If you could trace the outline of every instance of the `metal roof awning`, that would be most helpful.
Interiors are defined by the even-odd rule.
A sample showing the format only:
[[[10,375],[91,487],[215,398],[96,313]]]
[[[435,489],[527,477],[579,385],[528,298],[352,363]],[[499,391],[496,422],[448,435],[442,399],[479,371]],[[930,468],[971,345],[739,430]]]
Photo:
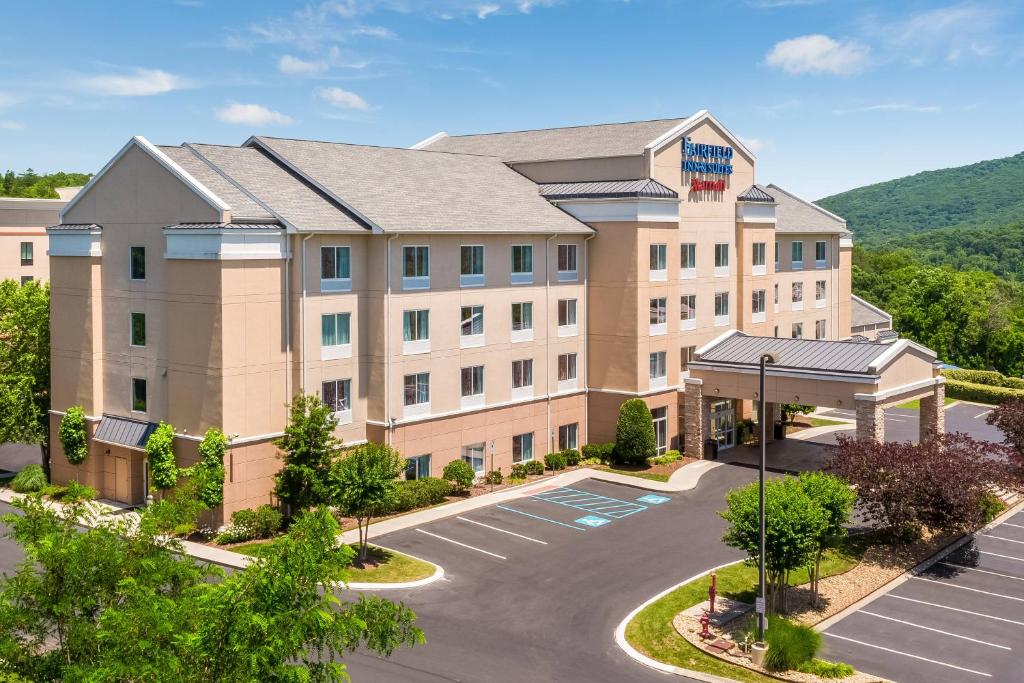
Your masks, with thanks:
[[[651,198],[662,199],[678,199],[678,193],[670,188],[652,179],[637,179],[631,180],[597,181],[552,183],[539,185],[541,195],[550,201],[573,199]]]
[[[102,226],[94,223],[88,224],[60,224],[46,227],[46,231],[98,231],[102,230]]]
[[[157,427],[156,423],[149,422],[107,414],[103,414],[97,430],[93,436],[93,440],[137,450],[144,450],[149,437]]]
[[[737,201],[763,203],[775,203],[775,198],[762,187],[756,184],[754,184],[737,196]]]

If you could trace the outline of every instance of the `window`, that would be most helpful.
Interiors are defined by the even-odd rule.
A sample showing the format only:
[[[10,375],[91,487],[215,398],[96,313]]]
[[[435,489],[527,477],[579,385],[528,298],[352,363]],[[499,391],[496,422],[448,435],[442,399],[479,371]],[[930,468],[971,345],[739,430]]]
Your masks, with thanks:
[[[752,322],[765,322],[766,304],[766,291],[762,289],[752,291]]]
[[[471,465],[475,474],[482,474],[484,469],[485,447],[485,443],[479,443],[462,447],[461,459]]]
[[[407,458],[406,463],[405,476],[406,480],[414,480],[430,476],[430,470],[431,454],[424,455]]]
[[[130,279],[135,280],[146,280],[146,266],[145,247],[139,246],[132,246],[130,249]]]
[[[29,266],[33,265],[34,257],[34,246],[32,242],[20,242],[20,260],[22,266]]]
[[[409,354],[426,353],[430,351],[429,328],[429,309],[409,310],[403,312],[403,354]]]
[[[803,241],[793,241],[791,247],[791,253],[792,269],[802,269],[803,265]]]
[[[659,298],[653,298],[649,300],[649,334],[656,335],[665,334],[667,331],[667,300],[664,296]]]
[[[533,245],[513,245],[511,255],[512,260],[511,275],[511,280],[512,284],[527,284],[533,282]]]
[[[777,325],[775,326],[774,327],[774,337],[777,338],[779,337],[779,326]]]
[[[577,353],[566,353],[558,356],[558,380],[561,382],[577,380]]]
[[[484,393],[484,365],[461,368],[461,395],[463,398],[473,396],[482,396]]]
[[[33,281],[33,277],[29,275],[24,275],[26,276],[21,276],[20,280],[20,284],[23,285]]]
[[[418,373],[404,376],[404,405],[408,406],[428,404],[430,400],[429,381],[429,373]]]
[[[533,327],[532,316],[533,306],[532,302],[518,302],[511,305],[511,338],[512,342],[521,341],[533,340]]]
[[[321,250],[321,291],[346,291],[351,289],[351,282],[350,247],[344,246],[323,246]]]
[[[773,298],[774,310],[775,312],[779,312],[779,284],[776,283],[774,286],[774,300]]]
[[[649,354],[649,380],[651,388],[658,388],[664,386],[666,382],[667,372],[667,352],[662,351]]]
[[[514,435],[512,438],[512,459],[513,463],[518,463],[532,460],[534,456],[533,453],[533,446],[534,436],[531,432],[526,434]]]
[[[668,446],[668,428],[667,407],[660,407],[651,410],[656,438],[657,454],[661,455],[667,452]]]
[[[322,382],[322,399],[324,404],[329,407],[336,413],[345,413],[351,411],[351,379],[343,379],[341,380],[330,380]]]
[[[818,280],[815,284],[815,292],[816,308],[824,308],[826,304],[826,280]]]
[[[430,271],[429,266],[429,246],[403,246],[403,289],[421,289],[428,288]]]
[[[752,256],[752,265],[755,267],[763,267],[766,265],[765,258],[765,251],[766,243],[762,242],[757,242],[752,245],[753,249]]]
[[[692,278],[696,277],[696,243],[682,243],[680,253],[680,274],[681,278]]]
[[[714,276],[724,276],[729,274],[729,243],[715,243],[715,265]]]
[[[577,277],[577,245],[573,244],[559,244],[557,247],[557,264],[559,280],[575,280]]]
[[[462,245],[460,248],[460,286],[464,287],[473,286],[481,286],[485,284],[484,273],[484,247],[479,245],[471,245],[473,246]]]
[[[792,324],[792,332],[791,336],[795,339],[803,339],[803,329],[802,322],[797,322]]]
[[[815,242],[815,252],[816,268],[824,268],[826,265],[826,242],[820,240]]]
[[[729,292],[718,292],[715,294],[714,307],[714,313],[715,317],[714,324],[717,326],[727,325],[729,322]]]
[[[775,270],[777,271],[779,270],[780,250],[780,244],[777,240],[774,243],[774,256]]]
[[[558,440],[559,446],[559,450],[578,449],[578,423],[571,423],[573,424],[561,425],[559,428],[559,435]]]
[[[131,403],[132,407],[132,411],[139,412],[146,412],[147,408],[147,380],[139,378],[132,378],[131,382],[132,390]]]
[[[558,326],[563,327],[570,326],[575,327],[577,322],[577,299],[563,299],[558,301]]]
[[[681,348],[681,352],[680,371],[688,371],[688,365],[694,359],[696,348],[696,346],[687,346]]]
[[[350,313],[331,313],[321,315],[322,325],[322,347],[333,347],[346,345],[350,345]],[[406,316],[410,313],[406,311]]]
[[[484,331],[483,324],[483,306],[463,306],[461,309],[461,336],[465,337],[470,336],[483,335]]]
[[[512,362],[512,389],[528,388],[533,386],[533,359],[524,359],[518,360]]]
[[[822,319],[815,322],[815,339],[826,339],[826,319]]]
[[[794,282],[792,285],[792,295],[791,297],[793,310],[803,310],[803,282]]]
[[[136,312],[130,313],[130,342],[131,346],[142,347],[146,347],[146,317],[144,313]]]
[[[650,244],[650,262],[649,267],[651,280],[666,280],[667,274],[667,244]]]
[[[688,295],[682,295],[680,299],[680,330],[691,330],[696,328],[696,294],[690,294]]]

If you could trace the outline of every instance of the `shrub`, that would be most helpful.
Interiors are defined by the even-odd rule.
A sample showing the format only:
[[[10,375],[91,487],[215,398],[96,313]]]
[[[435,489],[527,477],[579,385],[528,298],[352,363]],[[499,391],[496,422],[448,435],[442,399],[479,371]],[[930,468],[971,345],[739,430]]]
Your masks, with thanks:
[[[998,497],[990,493],[986,493],[981,499],[979,503],[981,510],[981,519],[982,523],[987,524],[992,521],[997,517],[1005,510],[1006,506]]]
[[[177,482],[178,474],[173,447],[174,432],[172,425],[161,422],[148,438],[145,448],[149,461],[149,467],[150,479],[154,488],[162,490],[173,487]]]
[[[663,465],[678,461],[682,456],[678,450],[669,450],[663,455],[654,457],[649,459],[650,464],[655,465]]]
[[[194,477],[197,482],[197,493],[200,500],[209,508],[217,507],[223,503],[223,488],[225,475],[224,456],[228,442],[226,436],[219,430],[215,428],[208,428],[198,448],[200,460],[197,464],[190,468],[188,474]]]
[[[780,404],[781,419],[784,423],[793,421],[798,414],[809,414],[815,411],[815,406],[803,404],[792,403]]]
[[[395,511],[400,512],[435,505],[444,502],[451,491],[451,486],[449,482],[443,479],[434,477],[424,477],[416,480],[399,482],[398,499]]]
[[[510,486],[515,486],[520,485],[526,482],[526,477],[514,477],[510,475],[507,482]]]
[[[60,491],[50,496],[54,499],[69,503],[78,502],[90,501],[95,499],[97,492],[94,488],[80,484],[73,480],[68,482],[66,486],[60,487]]]
[[[821,678],[832,679],[838,679],[852,676],[855,672],[854,668],[848,664],[840,662],[833,662],[817,659],[812,659],[798,665],[796,670],[800,672],[815,675]]]
[[[561,452],[567,466],[574,467],[580,464],[581,458],[581,452],[575,449],[566,449]]]
[[[996,371],[953,369],[943,371],[943,374],[947,379],[962,382],[1015,389],[1020,390],[1024,390],[1024,379],[1006,376]]]
[[[582,447],[582,457],[586,460],[597,460],[602,463],[607,463],[611,461],[615,445],[614,443],[606,443],[604,444],[588,444]]]
[[[1024,398],[1006,400],[998,406],[987,415],[986,422],[990,425],[996,426],[1004,435],[1003,443],[1014,448],[1018,457],[1018,466],[1024,466]]]
[[[452,491],[456,493],[465,493],[472,485],[475,478],[475,474],[471,465],[463,460],[453,460],[444,467],[443,474],[443,479],[451,483]]]
[[[283,517],[278,510],[269,505],[262,505],[255,509],[245,509],[234,512],[231,517],[231,524],[223,528],[215,539],[218,544],[222,544],[267,538],[274,536],[281,528]]]
[[[544,458],[544,468],[554,471],[565,469],[566,465],[566,461],[564,456],[560,451],[547,454]]]
[[[515,463],[511,466],[510,475],[509,474],[510,479],[521,479],[525,480],[528,473],[527,463],[519,462],[521,463]]]
[[[655,456],[657,448],[656,439],[651,411],[642,399],[634,398],[624,402],[620,408],[616,432],[616,439],[612,457],[617,464],[640,465],[646,464],[647,458]]]
[[[999,404],[1005,401],[1017,398],[1024,398],[1024,390],[981,384],[970,383],[947,378],[945,385],[945,393],[947,397],[968,401],[993,405]]]
[[[47,485],[47,481],[45,473],[41,465],[35,464],[26,465],[11,481],[11,488],[15,491],[21,493],[37,492]]]
[[[62,418],[59,427],[58,435],[64,451],[65,456],[69,463],[76,465],[82,463],[88,455],[85,415],[84,410],[81,406],[71,406]]]
[[[503,480],[503,476],[500,470],[501,469],[489,471],[484,478],[484,483],[488,485],[498,485],[502,484]]]
[[[586,466],[599,465],[603,464],[603,461],[599,458],[593,457],[591,458],[585,458],[580,461],[580,465]]]
[[[534,475],[543,475],[545,467],[543,463],[539,461],[535,460],[531,460],[526,462],[526,470],[527,474]]]
[[[768,648],[765,658],[765,668],[774,671],[786,671],[796,669],[801,665],[811,661],[820,647],[822,639],[821,635],[811,627],[797,624],[778,617],[770,616],[766,637]]]

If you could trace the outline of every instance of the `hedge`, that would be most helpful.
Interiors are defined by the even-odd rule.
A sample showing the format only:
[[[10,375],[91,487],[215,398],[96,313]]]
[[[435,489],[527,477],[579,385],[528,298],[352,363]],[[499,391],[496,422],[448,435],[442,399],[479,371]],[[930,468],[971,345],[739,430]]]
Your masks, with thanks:
[[[1024,390],[1024,379],[1013,377],[1009,377],[995,371],[956,369],[958,370],[947,370],[943,372],[944,376],[949,380],[955,380],[962,383],[978,384],[990,386],[1001,387],[1019,390]]]
[[[950,398],[993,405],[997,405],[1009,399],[1016,398],[1024,398],[1024,390],[991,385],[967,382],[949,378],[948,374],[945,386],[945,395]]]

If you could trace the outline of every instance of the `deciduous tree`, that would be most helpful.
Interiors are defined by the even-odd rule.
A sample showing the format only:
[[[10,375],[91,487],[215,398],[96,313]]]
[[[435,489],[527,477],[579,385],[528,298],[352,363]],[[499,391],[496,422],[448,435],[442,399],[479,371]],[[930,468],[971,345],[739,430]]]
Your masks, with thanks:
[[[1004,434],[1004,443],[1015,450],[1017,465],[1024,466],[1024,399],[1011,399],[998,406],[987,415],[986,422],[990,425],[998,427]]]
[[[12,280],[0,281],[0,442],[40,444],[44,468],[49,468],[49,417],[50,359],[49,286],[32,281],[20,285]]]
[[[333,435],[338,423],[331,408],[315,395],[300,395],[295,397],[290,407],[290,417],[283,436],[274,443],[281,450],[284,464],[276,478],[275,495],[289,506],[290,514],[303,510],[328,503],[330,499],[329,479],[332,464],[341,442]]]
[[[405,469],[405,461],[397,451],[383,444],[373,442],[358,446],[336,461],[331,471],[331,501],[341,513],[356,518],[359,538],[358,562],[362,564],[367,559],[368,527],[373,516],[379,511],[394,507],[397,500],[398,487],[397,478]]]
[[[837,547],[847,535],[847,529],[856,499],[856,495],[847,482],[838,477],[820,472],[804,472],[799,475],[799,483],[809,498],[822,508],[825,514],[826,523],[817,539],[817,546],[813,559],[813,564],[808,566],[813,600],[817,603],[821,561],[825,549]]]

